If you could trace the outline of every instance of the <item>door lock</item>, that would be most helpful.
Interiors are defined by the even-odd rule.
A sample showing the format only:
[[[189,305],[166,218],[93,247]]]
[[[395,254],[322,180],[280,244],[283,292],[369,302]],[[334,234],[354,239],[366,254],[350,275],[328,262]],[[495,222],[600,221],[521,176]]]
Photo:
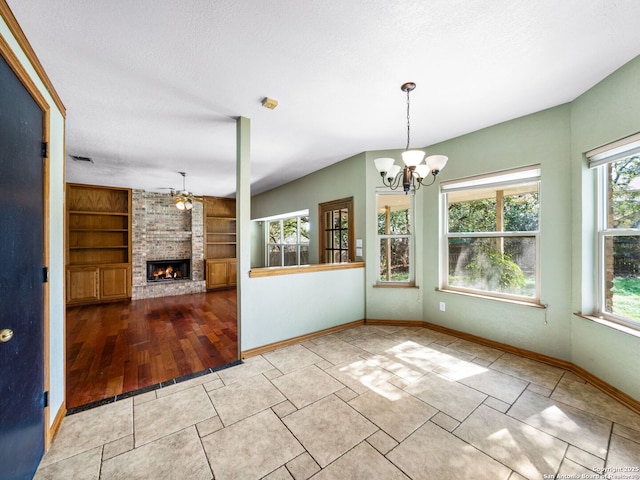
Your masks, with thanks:
[[[1,330],[0,331],[0,343],[4,343],[10,341],[15,333],[10,329],[3,329]]]

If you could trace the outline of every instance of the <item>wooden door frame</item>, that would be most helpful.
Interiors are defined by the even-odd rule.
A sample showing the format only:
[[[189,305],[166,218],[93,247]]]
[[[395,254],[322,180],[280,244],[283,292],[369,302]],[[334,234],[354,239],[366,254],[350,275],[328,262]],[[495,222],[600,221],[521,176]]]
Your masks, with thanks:
[[[49,145],[50,139],[50,107],[45,99],[11,48],[2,35],[0,35],[0,53],[42,112],[43,120],[43,141]],[[43,177],[42,193],[43,197],[43,266],[49,267],[50,261],[49,241],[50,237],[50,219],[49,215],[50,195],[50,152],[48,147],[47,156],[42,159]],[[44,282],[43,287],[43,310],[42,314],[43,328],[43,383],[43,392],[50,392],[50,386],[50,286],[49,282]],[[61,423],[63,415],[56,415],[56,423],[49,428],[50,422],[51,408],[48,404],[44,409],[43,415],[44,427],[43,433],[45,453],[50,446],[54,433]],[[15,27],[19,27],[13,16],[7,17],[7,7],[4,0],[0,0],[0,13],[9,26],[21,47],[25,51],[20,36],[15,35]],[[23,37],[25,42],[24,34],[19,30]]]
[[[348,262],[355,262],[355,229],[354,206],[354,196],[340,199],[321,203],[318,204],[319,244],[319,254],[318,263],[348,263],[346,262],[326,262],[326,255],[327,240],[326,236],[326,222],[325,213],[335,210],[347,209],[348,213]]]

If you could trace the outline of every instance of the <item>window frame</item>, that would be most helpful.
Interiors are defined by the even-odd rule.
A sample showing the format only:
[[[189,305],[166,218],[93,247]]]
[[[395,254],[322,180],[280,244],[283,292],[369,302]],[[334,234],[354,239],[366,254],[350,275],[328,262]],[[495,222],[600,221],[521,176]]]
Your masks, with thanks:
[[[264,223],[264,233],[265,263],[266,267],[285,267],[284,263],[285,247],[296,246],[296,264],[286,266],[294,266],[307,265],[310,263],[300,264],[302,246],[310,247],[310,241],[306,243],[301,243],[300,225],[301,227],[301,218],[305,217],[309,218],[309,213],[307,209],[306,211],[293,212],[263,219]],[[284,222],[296,218],[296,243],[284,243]],[[280,223],[280,243],[274,243],[270,242],[270,223]],[[275,246],[280,247],[280,265],[272,265],[270,261],[270,247]],[[309,229],[310,231],[310,220],[308,220]]]
[[[319,203],[318,207],[319,221],[319,263],[347,263],[355,261],[355,256],[354,201],[353,197],[350,197],[327,202]],[[348,259],[347,262],[334,262],[331,255],[331,261],[327,261],[327,252],[335,252],[336,248],[327,248],[327,232],[332,232],[336,229],[327,229],[326,220],[326,213],[346,209],[348,217],[347,222],[347,249],[340,249],[336,249],[340,251],[346,250]]]
[[[606,300],[606,277],[607,273],[606,258],[606,239],[611,238],[629,236],[635,236],[640,237],[640,229],[608,227],[609,193],[609,177],[608,170],[612,164],[635,155],[640,155],[640,134],[638,134],[604,146],[586,153],[585,155],[589,161],[589,168],[595,170],[595,179],[596,185],[594,198],[596,215],[594,232],[595,236],[595,281],[593,287],[595,298],[593,315],[630,328],[640,331],[640,321],[607,311]]]
[[[378,188],[376,191],[376,279],[375,286],[380,287],[414,287],[416,284],[416,278],[415,271],[416,261],[415,256],[416,252],[415,245],[416,211],[415,190],[407,193],[403,191],[396,191],[386,188]],[[392,195],[400,195],[404,196],[409,195],[411,198],[409,208],[410,221],[409,226],[409,234],[378,234],[377,221],[380,196],[390,196]],[[404,238],[409,238],[409,279],[405,281],[397,281],[392,280],[384,281],[380,280],[381,276],[381,241],[387,239],[401,239]]]
[[[521,302],[534,305],[541,305],[541,265],[540,244],[541,240],[542,198],[541,164],[527,166],[447,181],[440,184],[441,213],[441,224],[442,232],[440,246],[441,259],[440,284],[441,290],[492,298],[499,300]],[[454,238],[471,238],[534,238],[535,252],[535,287],[533,296],[529,296],[499,292],[449,284],[449,239]],[[527,183],[536,181],[538,185],[538,230],[524,231],[453,232],[449,232],[449,209],[448,194],[456,191],[467,190],[474,190],[514,186],[520,183]]]

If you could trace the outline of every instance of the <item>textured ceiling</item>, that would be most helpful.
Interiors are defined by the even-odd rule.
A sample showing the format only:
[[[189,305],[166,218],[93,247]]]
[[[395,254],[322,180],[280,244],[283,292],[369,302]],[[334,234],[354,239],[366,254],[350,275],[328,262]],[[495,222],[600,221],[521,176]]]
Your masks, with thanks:
[[[187,188],[197,194],[228,196],[235,192],[235,116],[251,118],[252,193],[259,193],[366,150],[403,148],[406,140],[405,97],[398,87],[408,80],[419,85],[411,95],[412,147],[424,146],[572,100],[640,52],[640,3],[636,0],[305,0],[7,0],[67,108],[67,154],[92,157],[94,164],[67,161],[67,181],[158,190],[183,184],[178,171],[187,171]],[[275,111],[263,108],[260,103],[265,95],[280,101]]]

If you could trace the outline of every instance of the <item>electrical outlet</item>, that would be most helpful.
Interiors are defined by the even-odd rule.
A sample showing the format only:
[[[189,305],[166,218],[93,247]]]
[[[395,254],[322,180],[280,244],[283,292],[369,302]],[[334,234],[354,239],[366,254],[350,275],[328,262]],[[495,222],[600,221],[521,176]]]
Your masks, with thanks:
[[[439,306],[440,311],[446,311],[446,306],[445,302],[441,302],[440,301]]]

